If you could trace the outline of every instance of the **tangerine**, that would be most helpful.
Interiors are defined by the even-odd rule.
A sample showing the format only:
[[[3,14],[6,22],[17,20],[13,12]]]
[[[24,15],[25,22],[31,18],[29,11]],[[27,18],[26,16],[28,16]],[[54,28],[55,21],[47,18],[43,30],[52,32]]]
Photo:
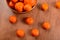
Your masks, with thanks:
[[[32,10],[32,6],[28,4],[27,3],[24,7],[24,10],[27,11],[27,12]]]
[[[31,4],[29,5],[34,6],[36,4],[36,0],[24,0],[24,4]]]
[[[31,23],[32,25],[34,21],[33,18],[29,17],[27,17],[25,21],[26,23],[30,25]]]
[[[15,8],[17,11],[22,12],[23,10],[24,4],[21,2],[19,2],[15,4]]]
[[[14,4],[11,0],[8,5],[12,8],[14,8]]]
[[[24,30],[17,30],[16,33],[19,37],[24,37],[25,35],[25,34]]]
[[[55,6],[57,7],[55,8],[60,8],[60,1],[58,2],[56,2]]]
[[[46,30],[50,29],[50,23],[48,22],[44,22],[42,25],[45,30],[46,28]]]
[[[35,28],[34,29],[33,28],[31,32],[32,36],[38,37],[36,36],[39,36],[39,30]]]
[[[9,20],[11,23],[16,23],[17,19],[16,16],[11,16],[10,15]]]
[[[41,3],[41,9],[45,11],[48,10],[48,4],[47,3],[43,3],[42,5]]]

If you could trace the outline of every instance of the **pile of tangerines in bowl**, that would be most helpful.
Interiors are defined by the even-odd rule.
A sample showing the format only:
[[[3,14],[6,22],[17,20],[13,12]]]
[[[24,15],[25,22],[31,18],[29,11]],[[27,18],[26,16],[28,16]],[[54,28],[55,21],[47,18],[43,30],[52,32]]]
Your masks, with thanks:
[[[9,0],[9,3],[8,0],[7,1],[9,6],[10,7],[16,11],[19,12],[28,12],[32,10],[36,5],[37,4],[37,0]]]

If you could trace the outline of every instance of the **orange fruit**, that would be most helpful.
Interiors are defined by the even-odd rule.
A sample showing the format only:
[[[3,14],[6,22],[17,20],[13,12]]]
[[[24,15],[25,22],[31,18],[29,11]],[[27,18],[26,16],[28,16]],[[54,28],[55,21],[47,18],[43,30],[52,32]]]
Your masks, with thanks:
[[[25,35],[25,34],[24,30],[17,30],[16,33],[19,37],[24,37]]]
[[[8,5],[12,8],[14,8],[14,4],[11,0]]]
[[[15,8],[17,11],[22,12],[23,10],[24,4],[21,2],[19,2],[15,4]]]
[[[30,4],[30,0],[24,0],[24,4]]]
[[[47,3],[43,3],[42,5],[41,3],[41,9],[45,11],[48,10],[48,4]]]
[[[60,8],[60,1],[58,2],[56,2],[55,6],[57,7],[55,8]]]
[[[11,23],[16,23],[17,19],[16,16],[11,16],[10,15],[9,20]]]
[[[50,28],[50,23],[48,22],[44,22],[42,25],[43,28],[47,30],[51,29]]]
[[[31,4],[29,5],[34,6],[35,5],[37,1],[35,0],[24,0],[24,4]]]
[[[33,24],[34,21],[33,18],[29,17],[27,17],[25,21],[26,23],[30,25]]]
[[[37,1],[38,0],[32,0],[30,1],[32,6],[36,5]]]
[[[33,28],[31,32],[32,36],[36,36],[35,37],[39,36],[39,30],[35,28],[34,30]]]
[[[17,2],[19,1],[17,0],[12,0],[12,2],[16,3]]]
[[[32,10],[32,6],[28,4],[27,3],[24,7],[24,10],[27,11],[27,12]]]

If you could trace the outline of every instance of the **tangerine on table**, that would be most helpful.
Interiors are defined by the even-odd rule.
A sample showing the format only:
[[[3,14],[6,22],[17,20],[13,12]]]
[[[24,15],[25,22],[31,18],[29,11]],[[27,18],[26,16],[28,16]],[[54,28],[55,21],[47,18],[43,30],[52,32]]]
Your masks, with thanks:
[[[16,33],[19,37],[24,37],[25,35],[25,34],[24,30],[17,30]]]
[[[15,4],[15,8],[17,11],[22,12],[23,10],[24,4],[21,2],[19,2]]]
[[[16,3],[17,2],[19,1],[17,0],[12,0],[12,2]]]
[[[24,4],[31,4],[29,5],[34,6],[35,5],[37,1],[35,0],[24,0]]]
[[[14,8],[14,4],[11,0],[8,5],[12,8]]]
[[[32,10],[32,6],[28,4],[27,3],[24,7],[24,10],[27,11],[27,12]]]
[[[16,23],[17,19],[16,16],[11,16],[10,15],[9,20],[11,23]]]
[[[38,37],[36,36],[39,36],[39,30],[35,28],[34,29],[33,28],[31,32],[32,36]]]
[[[43,28],[47,30],[51,29],[50,28],[50,23],[48,22],[44,22],[42,25]]]
[[[60,1],[58,2],[56,2],[55,6],[57,7],[55,8],[60,8]]]
[[[28,16],[25,20],[26,23],[30,25],[33,24],[34,21],[33,18],[29,17]]]
[[[42,5],[41,3],[41,9],[45,11],[48,10],[48,4],[47,3],[43,3]]]

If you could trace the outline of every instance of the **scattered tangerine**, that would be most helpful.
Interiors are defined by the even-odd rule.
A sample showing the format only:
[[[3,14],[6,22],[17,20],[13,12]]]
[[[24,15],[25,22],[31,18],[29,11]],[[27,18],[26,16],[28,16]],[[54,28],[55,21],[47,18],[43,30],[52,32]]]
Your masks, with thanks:
[[[24,37],[25,35],[25,34],[24,30],[17,30],[16,33],[19,37]]]
[[[33,24],[34,21],[32,17],[27,17],[25,21],[26,23],[30,25]]]
[[[56,2],[55,6],[57,7],[55,8],[60,8],[60,1],[58,2]]]
[[[32,36],[38,37],[36,36],[39,36],[39,30],[35,28],[34,29],[33,28],[31,32]]]
[[[41,9],[45,11],[48,10],[48,4],[47,3],[43,3],[42,5],[41,3]]]
[[[9,20],[11,23],[16,23],[17,19],[16,16],[11,16],[10,15]]]
[[[43,28],[47,30],[51,29],[50,28],[50,23],[48,22],[44,22],[42,25]]]

